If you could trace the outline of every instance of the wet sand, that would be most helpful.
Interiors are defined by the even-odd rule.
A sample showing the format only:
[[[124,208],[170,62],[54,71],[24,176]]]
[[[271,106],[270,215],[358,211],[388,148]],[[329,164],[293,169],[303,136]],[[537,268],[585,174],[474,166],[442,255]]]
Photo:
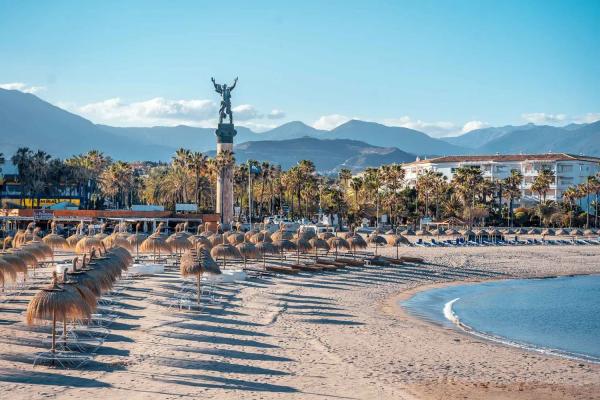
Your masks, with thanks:
[[[293,276],[267,276],[236,283],[215,285],[212,301],[205,297],[203,311],[182,311],[164,306],[164,302],[178,291],[181,279],[175,271],[133,280],[117,301],[122,307],[105,344],[98,350],[95,359],[80,370],[63,370],[42,366],[32,367],[32,354],[45,349],[39,340],[47,335],[48,329],[25,327],[21,313],[26,307],[30,292],[10,303],[0,303],[0,378],[3,394],[11,393],[9,399],[76,398],[146,399],[206,398],[211,399],[315,399],[332,398],[357,399],[600,399],[600,366],[526,351],[485,341],[453,329],[446,329],[406,314],[398,305],[398,300],[428,286],[453,282],[600,272],[600,248],[591,246],[521,247],[446,249],[401,248],[401,254],[425,257],[426,264],[408,264],[398,267],[352,267],[325,273],[303,273]],[[384,253],[395,256],[395,249],[385,248]]]

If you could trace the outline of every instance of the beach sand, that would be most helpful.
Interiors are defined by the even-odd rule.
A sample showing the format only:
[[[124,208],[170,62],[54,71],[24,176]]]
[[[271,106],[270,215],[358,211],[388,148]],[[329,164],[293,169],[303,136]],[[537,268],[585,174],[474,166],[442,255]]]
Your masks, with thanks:
[[[329,273],[304,273],[294,276],[263,277],[232,284],[219,284],[214,291],[214,301],[207,304],[202,312],[170,309],[161,304],[174,294],[181,279],[175,271],[155,276],[134,279],[117,302],[123,306],[104,345],[98,350],[94,361],[79,370],[64,370],[31,365],[32,355],[44,348],[38,341],[49,331],[25,326],[21,312],[26,308],[28,297],[0,306],[0,399],[176,399],[180,398],[231,399],[600,399],[600,366],[527,351],[482,340],[457,330],[444,328],[406,314],[397,304],[400,299],[429,286],[461,281],[590,273],[600,273],[600,248],[592,246],[450,248],[401,248],[401,254],[425,257],[426,264],[408,264],[398,267],[349,268]],[[395,248],[379,249],[389,255],[395,255]]]

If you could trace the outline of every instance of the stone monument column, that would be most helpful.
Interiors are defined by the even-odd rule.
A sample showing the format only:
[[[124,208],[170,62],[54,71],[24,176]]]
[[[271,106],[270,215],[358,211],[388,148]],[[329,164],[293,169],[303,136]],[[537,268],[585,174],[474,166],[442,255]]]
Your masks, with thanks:
[[[211,78],[215,91],[221,95],[221,100],[219,112],[219,123],[216,131],[217,141],[217,157],[222,153],[227,153],[233,158],[233,138],[236,134],[233,122],[233,117],[231,103],[231,92],[235,89],[238,79],[236,76],[233,84],[229,86],[226,84],[217,84],[214,78]],[[221,217],[221,223],[230,224],[233,222],[234,211],[233,208],[234,199],[233,192],[233,167],[232,163],[224,163],[219,168],[219,173],[217,179],[217,200],[216,211]],[[229,123],[226,122],[229,118]]]
[[[220,169],[217,179],[217,198],[216,211],[221,217],[221,223],[229,224],[233,222],[234,214],[233,173],[233,165]],[[216,132],[217,140],[217,155],[225,151],[233,152],[233,138],[236,134],[233,124],[220,123]]]

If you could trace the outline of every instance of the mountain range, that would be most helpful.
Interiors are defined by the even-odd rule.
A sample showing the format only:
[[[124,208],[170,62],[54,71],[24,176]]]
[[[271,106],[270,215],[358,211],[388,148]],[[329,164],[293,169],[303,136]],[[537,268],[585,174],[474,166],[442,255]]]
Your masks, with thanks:
[[[240,162],[248,158],[269,160],[280,164],[285,168],[304,158],[316,160],[317,169],[330,171],[338,169],[343,165],[355,170],[391,162],[411,161],[418,157],[431,157],[436,155],[562,152],[600,156],[600,122],[588,124],[572,124],[562,127],[529,124],[520,126],[491,127],[475,130],[457,137],[433,138],[422,132],[404,127],[391,127],[372,122],[352,120],[329,131],[316,129],[298,121],[290,122],[266,132],[259,133],[237,125],[236,156]],[[0,89],[0,151],[8,158],[20,147],[44,150],[55,156],[64,158],[96,148],[116,159],[166,161],[170,159],[177,148],[182,147],[208,152],[215,148],[214,129],[185,126],[165,127],[115,127],[97,124],[53,105],[33,95],[13,90]]]

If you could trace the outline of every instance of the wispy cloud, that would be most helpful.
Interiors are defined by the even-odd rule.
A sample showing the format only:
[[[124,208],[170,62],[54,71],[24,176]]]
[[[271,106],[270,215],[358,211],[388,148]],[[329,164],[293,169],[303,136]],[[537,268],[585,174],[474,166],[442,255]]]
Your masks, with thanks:
[[[387,118],[382,121],[385,125],[392,126],[403,127],[424,132],[432,136],[439,137],[446,136],[458,130],[457,125],[451,122],[445,121],[428,122],[419,119],[415,120],[408,116],[404,116],[397,118]]]
[[[11,83],[0,83],[0,88],[10,90],[17,90],[25,93],[29,93],[34,94],[39,92],[45,90],[45,86],[35,86],[29,85],[25,83],[19,82],[13,82]]]
[[[120,98],[117,97],[83,105],[62,102],[61,106],[96,123],[109,124],[117,126],[167,126],[184,125],[204,127],[216,127],[218,120],[218,104],[211,100],[197,99],[185,99],[175,100],[158,97],[147,100],[135,102],[127,102]],[[238,121],[243,125],[259,131],[269,129],[273,125],[262,121],[274,119],[270,116],[273,112],[266,115],[257,110],[255,106],[248,104],[243,104],[233,107],[234,121]],[[277,111],[283,116],[283,111]]]
[[[555,114],[540,112],[535,112],[533,113],[525,113],[521,115],[522,119],[530,123],[539,124],[563,124],[567,119],[567,114]]]

